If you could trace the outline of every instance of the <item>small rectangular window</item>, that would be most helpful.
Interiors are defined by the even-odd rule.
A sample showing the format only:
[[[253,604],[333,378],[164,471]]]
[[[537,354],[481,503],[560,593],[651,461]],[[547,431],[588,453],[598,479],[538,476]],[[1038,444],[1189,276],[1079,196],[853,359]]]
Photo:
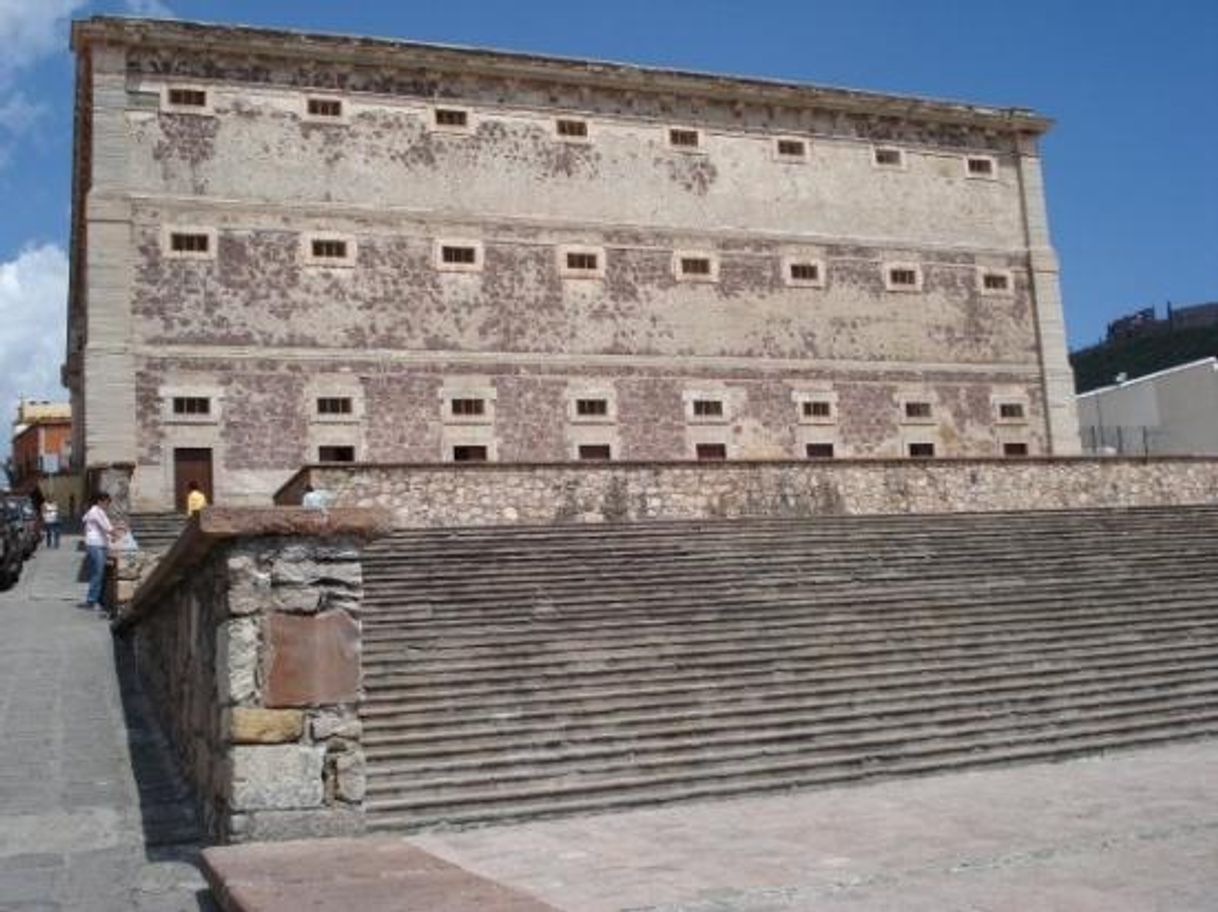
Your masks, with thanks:
[[[721,461],[726,460],[727,456],[726,444],[720,443],[698,443],[695,448],[695,455],[697,460],[702,461]]]
[[[168,93],[168,103],[174,106],[203,108],[207,107],[207,95],[205,90],[192,88],[169,88]]]
[[[1000,418],[1008,420],[1022,420],[1025,416],[1025,411],[1023,403],[1011,402],[1005,402],[1000,404],[999,409]]]
[[[804,141],[795,139],[778,139],[776,142],[776,152],[780,158],[795,159],[802,159],[806,157],[807,153],[807,146]]]
[[[891,268],[888,273],[890,285],[894,287],[902,287],[915,288],[918,283],[918,275],[915,269],[903,267]]]
[[[900,148],[886,147],[876,147],[873,151],[873,160],[875,165],[879,167],[890,168],[902,168],[904,164],[904,157],[903,152]]]
[[[908,456],[916,458],[929,458],[935,456],[935,445],[932,443],[908,443]]]
[[[341,118],[343,113],[343,104],[339,99],[308,98],[307,103],[307,113],[311,116],[321,118]]]
[[[802,410],[804,417],[813,418],[830,418],[832,413],[831,402],[824,400],[814,400],[812,401],[804,401]]]
[[[680,261],[681,271],[683,275],[692,276],[709,276],[711,273],[711,262],[709,258],[701,257],[682,257]]]
[[[442,245],[441,250],[441,261],[446,264],[475,265],[477,261],[477,253],[476,248],[470,246]]]
[[[907,401],[904,405],[905,418],[914,419],[928,419],[932,417],[932,407],[930,402],[920,401]]]
[[[469,417],[482,416],[486,414],[485,405],[485,400],[478,398],[453,398],[451,401],[451,413],[455,416]]]
[[[805,448],[807,458],[816,459],[830,459],[834,458],[834,443],[808,443]]]
[[[718,418],[723,416],[724,412],[723,403],[721,400],[704,399],[696,399],[692,401],[692,412],[695,417],[706,418]]]
[[[578,448],[578,456],[579,460],[594,461],[607,461],[611,459],[611,447],[607,444],[581,444]]]
[[[604,417],[608,415],[608,402],[606,399],[594,398],[576,399],[576,415],[583,417]]]
[[[587,122],[583,120],[571,119],[558,119],[556,122],[556,133],[561,137],[575,139],[586,139],[589,134]]]
[[[321,446],[318,450],[318,457],[320,462],[328,462],[351,463],[355,461],[355,449],[353,446],[332,445],[328,446]]]
[[[348,246],[346,240],[332,239],[318,239],[311,240],[311,254],[314,259],[321,260],[346,260],[348,256]]]
[[[178,415],[210,415],[210,399],[206,397],[174,397],[172,402],[173,414]]]
[[[971,156],[966,158],[966,173],[972,177],[993,177],[996,173],[996,165],[995,161],[992,157],[984,156]]]
[[[1011,277],[1007,272],[997,271],[983,271],[981,280],[982,291],[995,294],[1002,294],[1011,290]]]
[[[488,448],[484,445],[457,445],[452,448],[452,456],[454,462],[484,462],[488,461]]]
[[[170,248],[173,253],[180,253],[207,254],[210,250],[210,236],[205,233],[172,232],[170,236]]]
[[[1007,442],[1003,444],[1003,455],[1007,457],[1023,457],[1028,455],[1028,445],[1024,442]]]
[[[789,266],[790,277],[793,281],[815,283],[820,281],[820,266],[816,263],[793,262]]]
[[[320,415],[350,415],[353,411],[353,403],[351,397],[319,397],[316,401],[317,413]]]
[[[468,112],[461,109],[437,108],[434,112],[435,124],[438,126],[454,128],[467,128],[469,123]]]
[[[668,133],[670,146],[686,149],[697,149],[700,145],[700,134],[698,130],[682,128],[671,128]]]
[[[566,266],[568,270],[575,271],[596,271],[599,267],[599,258],[597,254],[588,252],[568,252],[566,255]]]

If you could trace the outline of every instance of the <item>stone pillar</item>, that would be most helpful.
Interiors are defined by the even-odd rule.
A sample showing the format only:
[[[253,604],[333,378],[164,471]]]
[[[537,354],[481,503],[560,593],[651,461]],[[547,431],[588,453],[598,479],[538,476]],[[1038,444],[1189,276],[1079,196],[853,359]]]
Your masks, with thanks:
[[[89,468],[86,497],[91,498],[94,493],[105,493],[110,495],[111,499],[108,513],[115,524],[128,524],[131,509],[130,488],[135,466],[131,463],[112,463]]]
[[[1060,289],[1058,260],[1050,242],[1040,159],[1036,139],[1029,135],[1020,140],[1019,167],[1028,253],[1045,403],[1048,450],[1051,455],[1077,455],[1081,453],[1081,440],[1079,436],[1073,373],[1069,363]]]

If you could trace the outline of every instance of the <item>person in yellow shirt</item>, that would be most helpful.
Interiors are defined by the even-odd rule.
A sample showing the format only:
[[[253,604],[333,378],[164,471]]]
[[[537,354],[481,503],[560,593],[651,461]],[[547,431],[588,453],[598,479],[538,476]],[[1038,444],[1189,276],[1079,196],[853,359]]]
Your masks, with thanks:
[[[199,488],[196,482],[192,481],[188,483],[188,491],[186,501],[186,512],[188,517],[197,513],[207,506],[207,500],[206,496]]]

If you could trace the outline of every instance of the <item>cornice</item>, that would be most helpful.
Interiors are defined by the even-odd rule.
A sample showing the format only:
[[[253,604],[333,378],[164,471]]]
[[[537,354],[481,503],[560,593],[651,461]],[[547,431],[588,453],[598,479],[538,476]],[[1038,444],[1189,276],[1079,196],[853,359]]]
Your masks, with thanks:
[[[142,48],[223,52],[311,62],[420,69],[513,80],[534,80],[583,88],[605,88],[621,91],[799,108],[812,108],[841,113],[975,127],[992,131],[1039,135],[1051,128],[1052,120],[1026,108],[982,106],[959,102],[747,77],[647,67],[627,64],[385,39],[191,22],[100,16],[72,23],[72,49],[86,55],[93,43]]]

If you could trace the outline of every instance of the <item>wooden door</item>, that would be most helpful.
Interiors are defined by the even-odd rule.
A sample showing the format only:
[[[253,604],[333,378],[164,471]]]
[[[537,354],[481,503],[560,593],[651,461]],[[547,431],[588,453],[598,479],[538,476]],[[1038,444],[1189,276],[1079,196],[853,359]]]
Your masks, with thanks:
[[[195,482],[205,495],[209,505],[213,503],[212,450],[208,448],[174,448],[174,475],[175,507],[180,513],[185,511],[189,482]]]

